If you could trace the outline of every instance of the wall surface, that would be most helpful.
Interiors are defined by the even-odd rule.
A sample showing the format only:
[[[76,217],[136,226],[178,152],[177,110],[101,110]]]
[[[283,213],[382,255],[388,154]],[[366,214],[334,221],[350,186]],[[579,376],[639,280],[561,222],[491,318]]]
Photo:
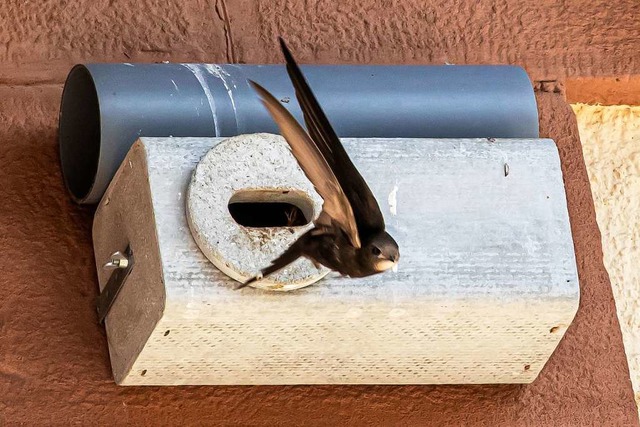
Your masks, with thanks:
[[[567,86],[574,102],[617,101],[622,96],[630,103],[640,104],[640,59],[636,50],[640,42],[640,1],[576,0],[560,2],[553,0],[497,0],[489,2],[434,0],[367,0],[361,1],[299,0],[194,0],[183,2],[167,2],[159,0],[84,0],[71,2],[55,0],[30,1],[5,0],[0,13],[0,84],[61,84],[71,65],[77,62],[151,62],[156,61],[273,63],[281,60],[274,37],[281,35],[286,38],[301,62],[318,63],[382,63],[435,64],[510,63],[524,66],[533,79],[562,90]],[[599,89],[594,91],[584,80],[597,82]]]
[[[563,96],[571,81],[586,78],[614,79],[612,96],[617,96],[615,78],[632,78],[640,73],[637,52],[640,36],[638,1],[577,0],[573,2],[502,0],[487,3],[409,0],[319,1],[296,2],[199,0],[178,3],[156,0],[6,1],[0,11],[0,254],[0,425],[132,424],[321,425],[526,425],[639,425],[609,279],[603,265],[600,238],[575,119]],[[283,34],[302,63],[516,63],[524,65],[537,83],[542,136],[555,139],[560,150],[581,286],[581,302],[577,317],[538,379],[528,386],[362,386],[119,388],[112,381],[104,329],[98,325],[94,306],[97,290],[90,233],[93,210],[72,204],[64,191],[59,170],[56,138],[59,101],[64,77],[73,63],[88,61],[280,62],[274,37]]]
[[[598,225],[601,231],[605,266],[609,274],[615,299],[637,403],[640,403],[640,107],[620,106],[601,106],[575,105],[575,110],[588,173],[591,184]]]

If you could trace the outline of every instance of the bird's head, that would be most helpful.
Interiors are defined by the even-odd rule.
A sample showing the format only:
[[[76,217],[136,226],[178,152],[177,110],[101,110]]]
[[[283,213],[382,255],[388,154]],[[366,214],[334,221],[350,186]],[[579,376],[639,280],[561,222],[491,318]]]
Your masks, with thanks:
[[[400,257],[399,248],[395,240],[386,232],[383,232],[373,237],[368,243],[365,248],[366,252],[370,259],[372,264],[376,270],[380,272],[388,270],[394,267],[398,262]]]

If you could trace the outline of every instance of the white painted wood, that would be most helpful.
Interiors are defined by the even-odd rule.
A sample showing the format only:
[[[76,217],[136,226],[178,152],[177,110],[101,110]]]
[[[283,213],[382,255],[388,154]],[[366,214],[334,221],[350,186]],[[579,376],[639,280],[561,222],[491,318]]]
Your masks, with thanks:
[[[222,138],[143,138],[134,145],[97,211],[94,228],[94,244],[101,288],[110,274],[99,268],[111,252],[124,249],[128,240],[136,253],[136,266],[106,321],[115,380],[121,385],[375,383],[383,384],[526,383],[535,379],[573,319],[579,303],[579,288],[562,177],[556,145],[550,140],[344,139],[346,148],[380,202],[389,230],[401,247],[399,270],[361,279],[344,279],[331,274],[310,287],[282,294],[254,289],[231,290],[236,282],[215,268],[198,248],[189,231],[185,213],[185,196],[192,172],[202,156]]]

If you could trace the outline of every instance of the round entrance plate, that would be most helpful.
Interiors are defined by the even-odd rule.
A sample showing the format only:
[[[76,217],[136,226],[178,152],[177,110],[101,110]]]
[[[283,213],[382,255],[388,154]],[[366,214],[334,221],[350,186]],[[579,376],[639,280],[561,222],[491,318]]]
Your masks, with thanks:
[[[300,168],[284,139],[280,135],[266,134],[253,134],[233,137],[223,141],[210,150],[200,161],[193,174],[187,196],[187,219],[193,236],[204,255],[218,268],[230,277],[240,282],[244,282],[255,275],[280,255],[304,233],[313,226],[311,222],[321,212],[322,200]],[[298,207],[309,223],[302,226],[260,227],[247,227],[236,222],[229,212],[229,202],[287,203]],[[302,258],[283,269],[251,285],[259,289],[285,291],[296,289],[312,284],[328,273],[326,268],[317,269],[309,260]],[[258,210],[253,215],[261,215]]]

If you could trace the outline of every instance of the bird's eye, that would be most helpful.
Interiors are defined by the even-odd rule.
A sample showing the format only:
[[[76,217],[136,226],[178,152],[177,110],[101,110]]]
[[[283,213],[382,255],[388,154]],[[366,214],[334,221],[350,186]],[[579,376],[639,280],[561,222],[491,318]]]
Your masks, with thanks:
[[[378,256],[382,253],[381,252],[379,248],[375,246],[373,246],[371,250],[373,254],[373,255]]]

